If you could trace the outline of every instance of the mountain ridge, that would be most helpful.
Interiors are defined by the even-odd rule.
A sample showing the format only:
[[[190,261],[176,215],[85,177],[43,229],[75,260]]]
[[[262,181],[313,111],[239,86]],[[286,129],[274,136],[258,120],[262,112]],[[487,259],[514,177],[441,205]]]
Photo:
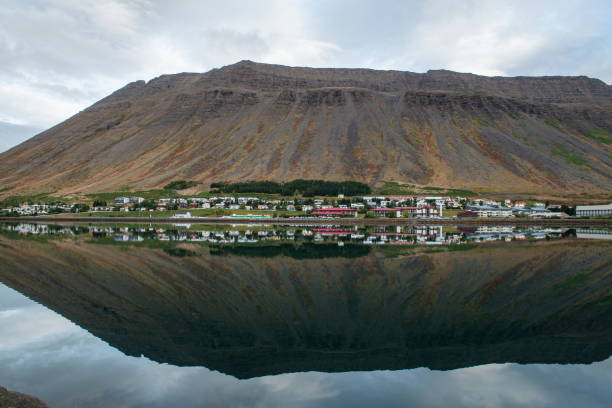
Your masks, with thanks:
[[[588,77],[488,77],[435,69],[424,73],[364,69],[290,67],[243,61],[207,72],[163,75],[148,81],[134,81],[58,125],[0,155],[0,187],[12,186],[11,194],[56,191],[60,193],[114,191],[125,185],[136,189],[157,188],[175,179],[189,179],[204,183],[256,179],[284,181],[296,178],[350,179],[371,183],[385,181],[498,191],[608,192],[611,186],[612,160],[612,86]]]

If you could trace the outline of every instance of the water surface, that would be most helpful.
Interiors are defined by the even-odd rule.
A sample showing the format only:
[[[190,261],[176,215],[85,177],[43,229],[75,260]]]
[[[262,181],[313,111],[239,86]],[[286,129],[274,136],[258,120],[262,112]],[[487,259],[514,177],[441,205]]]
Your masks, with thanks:
[[[16,223],[0,225],[0,385],[35,395],[52,406],[360,406],[607,407],[612,405],[612,254],[608,231],[501,227],[339,227],[201,226],[66,226]]]

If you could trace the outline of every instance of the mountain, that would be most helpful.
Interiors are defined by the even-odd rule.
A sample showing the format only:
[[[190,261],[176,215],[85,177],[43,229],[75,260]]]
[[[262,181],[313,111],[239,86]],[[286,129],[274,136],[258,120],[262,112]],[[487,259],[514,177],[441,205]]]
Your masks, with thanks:
[[[348,179],[372,183],[385,180],[435,186],[514,192],[609,192],[612,185],[612,87],[599,80],[585,77],[487,77],[441,70],[420,73],[358,69],[297,68],[243,61],[207,72],[164,75],[147,82],[133,82],[58,125],[0,155],[0,188],[14,187],[10,193],[115,191],[126,186],[135,189],[157,188],[179,178],[203,182],[265,179],[281,181],[299,178]]]
[[[438,253],[423,252],[393,257],[381,247],[357,259],[338,257],[296,259],[283,255],[268,257],[214,255],[206,246],[180,244],[193,253],[183,258],[161,249],[96,244],[90,237],[45,240],[41,237],[11,239],[0,235],[0,281],[48,307],[130,356],[145,356],[156,361],[181,366],[202,366],[241,378],[300,371],[342,371],[421,368],[444,370],[491,363],[589,363],[606,359],[612,352],[612,333],[610,244],[572,240],[492,244],[465,251]]]

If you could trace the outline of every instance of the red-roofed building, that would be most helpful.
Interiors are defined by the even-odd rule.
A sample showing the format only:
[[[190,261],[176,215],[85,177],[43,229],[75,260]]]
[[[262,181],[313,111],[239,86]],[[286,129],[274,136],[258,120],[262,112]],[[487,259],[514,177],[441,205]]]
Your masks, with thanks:
[[[459,217],[479,217],[479,214],[477,213],[479,212],[466,210],[466,211],[459,212],[457,215]]]

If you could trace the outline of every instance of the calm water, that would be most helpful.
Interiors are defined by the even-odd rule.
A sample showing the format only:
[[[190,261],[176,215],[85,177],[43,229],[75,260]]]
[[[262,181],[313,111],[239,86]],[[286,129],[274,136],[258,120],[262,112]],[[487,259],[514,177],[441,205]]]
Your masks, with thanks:
[[[281,227],[236,225],[66,226],[16,223],[0,225],[0,386],[38,396],[51,407],[232,407],[368,407],[372,406],[455,407],[612,407],[612,244],[610,230],[594,229],[487,227],[365,227],[309,226]]]

